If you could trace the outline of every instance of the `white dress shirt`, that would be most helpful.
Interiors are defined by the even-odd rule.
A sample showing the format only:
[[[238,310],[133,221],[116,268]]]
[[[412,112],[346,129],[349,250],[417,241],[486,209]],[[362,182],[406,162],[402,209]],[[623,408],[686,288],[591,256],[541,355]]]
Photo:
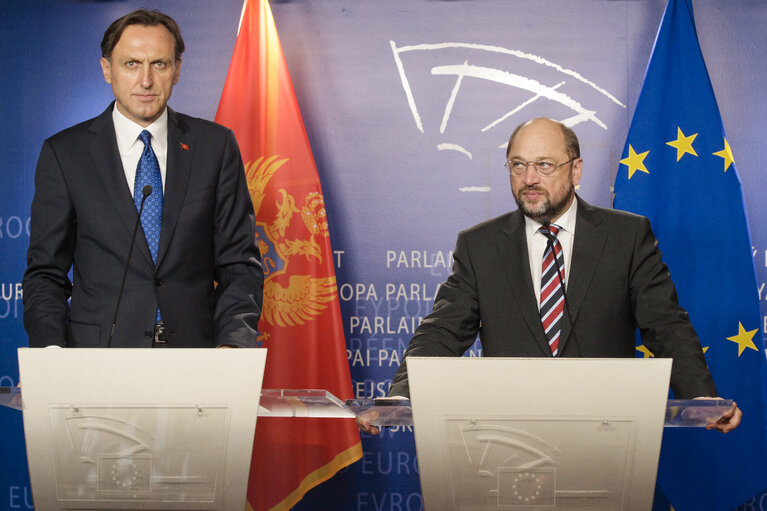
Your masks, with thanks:
[[[133,196],[134,190],[134,184],[137,167],[145,144],[138,138],[141,132],[145,129],[152,133],[151,144],[159,163],[164,192],[166,180],[168,124],[168,116],[167,107],[158,119],[149,126],[145,128],[124,116],[115,105],[112,116],[114,124],[118,148],[128,186]]]

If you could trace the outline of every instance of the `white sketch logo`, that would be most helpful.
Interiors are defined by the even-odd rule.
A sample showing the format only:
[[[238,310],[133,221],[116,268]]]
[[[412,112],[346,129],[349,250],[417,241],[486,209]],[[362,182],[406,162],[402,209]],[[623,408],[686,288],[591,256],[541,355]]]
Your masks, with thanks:
[[[547,101],[544,109],[537,105],[538,111],[552,112],[552,116],[570,127],[583,123],[591,123],[605,130],[609,128],[599,115],[598,110],[616,105],[625,110],[625,105],[612,94],[576,71],[530,53],[496,46],[471,43],[452,42],[398,46],[395,41],[390,41],[393,56],[415,126],[422,133],[426,133],[425,122],[432,121],[436,129],[438,115],[440,141],[435,145],[438,151],[455,151],[473,161],[474,157],[469,146],[472,138],[486,134],[496,137],[495,147],[505,148],[509,124],[503,125],[503,132],[492,130],[539,100]],[[447,130],[459,101],[469,102],[473,117],[469,132],[460,134],[458,140]],[[431,77],[444,77],[441,83],[453,88],[443,96],[433,93],[435,86],[429,85],[429,94],[416,92],[420,77],[427,69]],[[489,187],[464,187],[461,191],[490,191]],[[434,102],[439,102],[441,113],[436,111]],[[423,103],[431,103],[431,108],[424,108]],[[487,93],[477,91],[477,84]]]

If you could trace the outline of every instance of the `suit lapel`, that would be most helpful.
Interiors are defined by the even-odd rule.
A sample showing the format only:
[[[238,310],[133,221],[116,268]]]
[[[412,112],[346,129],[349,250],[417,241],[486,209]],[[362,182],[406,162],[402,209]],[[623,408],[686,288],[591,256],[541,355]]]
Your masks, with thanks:
[[[578,315],[586,295],[595,275],[607,238],[607,231],[603,228],[601,219],[589,204],[577,197],[578,203],[576,226],[570,272],[567,288],[567,296],[573,323],[577,321]],[[560,343],[560,353],[564,350],[565,344],[569,341],[571,330],[571,325],[569,321],[563,321],[562,341]]]
[[[160,265],[166,253],[174,232],[187,191],[192,168],[192,156],[195,149],[190,141],[189,127],[175,112],[168,108],[168,137],[166,178],[163,207],[161,233],[159,245],[157,266]]]
[[[98,174],[110,199],[128,232],[128,236],[132,235],[138,215],[125,175],[117,144],[112,114],[113,103],[106,110],[91,123],[89,130],[93,135],[89,145],[89,151]],[[140,226],[135,243],[136,248],[152,265],[152,258],[143,231]]]
[[[539,345],[544,356],[552,356],[549,346],[542,327],[530,270],[524,218],[522,212],[518,210],[512,214],[508,223],[503,230],[503,234],[497,242],[498,251],[502,261],[507,281],[531,333]]]

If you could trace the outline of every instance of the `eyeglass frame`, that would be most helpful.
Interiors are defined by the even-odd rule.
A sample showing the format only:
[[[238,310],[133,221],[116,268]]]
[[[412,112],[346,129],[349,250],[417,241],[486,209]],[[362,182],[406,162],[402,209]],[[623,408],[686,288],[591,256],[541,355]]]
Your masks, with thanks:
[[[557,164],[545,160],[530,162],[522,160],[514,160],[515,162],[522,163],[526,166],[522,172],[518,173],[514,170],[511,164],[513,160],[507,160],[503,165],[509,168],[509,172],[516,176],[523,176],[531,164],[539,176],[546,177],[553,175],[559,168],[580,158],[580,156],[576,156],[565,162]],[[543,163],[552,163],[553,167],[550,171],[544,172],[538,166]]]

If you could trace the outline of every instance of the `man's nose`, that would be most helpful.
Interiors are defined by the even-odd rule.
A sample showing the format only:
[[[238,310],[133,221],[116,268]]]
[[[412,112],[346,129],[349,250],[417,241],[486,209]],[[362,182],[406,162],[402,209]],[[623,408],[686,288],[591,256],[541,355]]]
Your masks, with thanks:
[[[532,184],[536,183],[540,181],[540,176],[537,171],[533,163],[527,163],[525,170],[522,176],[524,184]]]
[[[145,88],[151,88],[153,81],[153,77],[152,72],[151,65],[144,65],[141,70],[141,85]]]

